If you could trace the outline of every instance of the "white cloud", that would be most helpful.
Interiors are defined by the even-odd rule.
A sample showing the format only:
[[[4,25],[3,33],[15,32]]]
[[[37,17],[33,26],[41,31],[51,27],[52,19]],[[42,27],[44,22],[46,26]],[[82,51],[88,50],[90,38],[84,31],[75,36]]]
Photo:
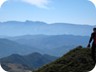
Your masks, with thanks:
[[[50,1],[48,0],[22,0],[22,1],[30,4],[36,6],[40,8],[48,8],[47,5],[48,5]]]
[[[8,0],[0,0],[0,9],[3,4],[4,3]]]
[[[27,3],[31,5],[38,6],[36,7],[43,8],[48,8],[48,4],[50,3],[50,0],[0,0],[0,8],[2,6],[4,2],[9,1],[19,1]]]

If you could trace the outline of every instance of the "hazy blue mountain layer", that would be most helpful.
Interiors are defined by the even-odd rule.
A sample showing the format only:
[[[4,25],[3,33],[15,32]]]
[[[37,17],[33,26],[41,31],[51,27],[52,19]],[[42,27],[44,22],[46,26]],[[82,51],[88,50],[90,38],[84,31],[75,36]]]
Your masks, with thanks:
[[[7,39],[1,38],[0,41],[0,57],[2,57],[10,55],[15,53],[17,54],[21,54],[25,55],[23,54],[28,54],[34,52],[38,52],[42,54],[47,54],[55,56],[61,56],[65,53],[77,46],[80,45],[87,46],[87,45],[89,38],[88,36],[82,36],[66,35],[24,35],[24,36],[8,37],[5,38]]]
[[[86,34],[86,36],[90,35],[90,34],[92,30],[93,26],[85,25],[78,25],[74,24],[62,23],[58,23],[48,24],[43,22],[35,21],[37,22],[31,21],[22,22],[14,21],[9,21],[7,22],[0,22],[0,34],[3,35],[15,36],[18,35],[16,36],[20,35],[33,34],[33,35],[36,34],[40,34],[55,35],[69,34],[76,35],[80,35],[85,36]]]

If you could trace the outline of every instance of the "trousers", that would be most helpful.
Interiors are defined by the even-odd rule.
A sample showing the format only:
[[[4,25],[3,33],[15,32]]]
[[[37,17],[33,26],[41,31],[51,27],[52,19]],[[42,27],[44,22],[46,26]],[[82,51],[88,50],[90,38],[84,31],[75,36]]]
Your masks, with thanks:
[[[96,64],[96,44],[92,44],[92,49],[91,50],[92,54],[92,58]]]

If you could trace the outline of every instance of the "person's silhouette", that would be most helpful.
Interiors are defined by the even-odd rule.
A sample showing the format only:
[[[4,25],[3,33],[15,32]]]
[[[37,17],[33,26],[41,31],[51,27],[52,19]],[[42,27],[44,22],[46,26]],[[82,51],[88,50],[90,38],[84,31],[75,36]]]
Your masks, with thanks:
[[[95,59],[96,55],[95,57],[96,53],[95,55],[96,49],[96,28],[93,28],[93,33],[91,35],[89,42],[88,47],[90,47],[90,44],[93,40],[92,46],[92,50],[91,48],[92,53],[92,57],[96,64],[96,57]]]

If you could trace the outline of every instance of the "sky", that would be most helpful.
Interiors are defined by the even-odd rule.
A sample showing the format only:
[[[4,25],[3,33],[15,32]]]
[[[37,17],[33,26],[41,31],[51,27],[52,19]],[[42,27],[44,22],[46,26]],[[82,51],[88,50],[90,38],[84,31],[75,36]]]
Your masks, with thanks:
[[[0,22],[11,21],[24,21],[28,20],[35,21],[42,21],[50,24],[53,23],[70,23],[75,24],[90,25],[96,25],[96,9],[94,4],[88,0],[0,0]]]

